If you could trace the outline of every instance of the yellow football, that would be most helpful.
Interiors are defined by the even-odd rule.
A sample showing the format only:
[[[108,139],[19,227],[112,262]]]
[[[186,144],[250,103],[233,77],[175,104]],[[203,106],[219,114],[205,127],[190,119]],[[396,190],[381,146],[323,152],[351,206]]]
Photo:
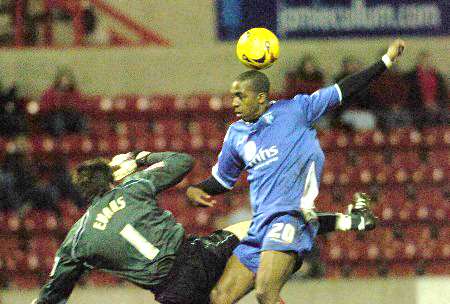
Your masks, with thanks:
[[[239,39],[236,46],[236,53],[239,60],[246,66],[258,70],[267,68],[273,64],[279,57],[279,41],[275,34],[266,28],[253,28],[243,33]]]

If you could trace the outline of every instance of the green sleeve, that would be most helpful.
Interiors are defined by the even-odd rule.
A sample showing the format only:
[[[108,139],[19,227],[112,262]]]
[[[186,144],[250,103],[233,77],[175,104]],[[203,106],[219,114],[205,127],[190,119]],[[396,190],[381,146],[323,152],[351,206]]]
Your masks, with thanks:
[[[87,212],[83,217],[79,219],[71,229],[55,255],[55,260],[47,282],[42,288],[37,300],[37,304],[65,304],[67,301],[75,285],[85,271],[89,270],[83,263],[83,262],[73,256],[74,240],[82,227],[86,218]]]
[[[49,279],[46,284],[42,288],[37,301],[37,304],[65,304],[67,301],[75,285],[86,270],[82,263],[82,262],[74,260],[63,252],[58,251],[58,252],[55,258],[55,262]]]
[[[128,180],[145,179],[151,184],[148,190],[153,192],[156,194],[179,183],[192,169],[194,162],[193,157],[185,153],[169,152],[162,152],[158,153],[152,153],[137,162],[141,166],[147,166],[147,168],[131,176]]]

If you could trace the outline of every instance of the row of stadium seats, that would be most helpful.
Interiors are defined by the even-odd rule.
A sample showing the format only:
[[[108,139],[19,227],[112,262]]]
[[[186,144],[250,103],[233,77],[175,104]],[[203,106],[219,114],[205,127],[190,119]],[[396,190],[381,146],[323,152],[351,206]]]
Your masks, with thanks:
[[[337,263],[373,261],[398,261],[423,260],[444,261],[450,259],[450,245],[448,241],[450,238],[450,226],[444,226],[439,229],[435,226],[429,226],[424,225],[420,226],[397,228],[393,231],[388,227],[379,227],[374,231],[363,234],[361,238],[356,238],[354,233],[337,233],[328,235],[328,240],[322,243],[321,257],[329,262]]]
[[[215,95],[203,93],[185,96],[166,94],[157,94],[149,96],[127,95],[123,95],[112,98],[97,96],[85,96],[79,103],[75,104],[78,110],[87,113],[92,116],[114,114],[120,117],[136,117],[136,115],[143,117],[147,115],[165,113],[173,113],[177,114],[190,113],[207,113],[231,111],[231,95],[227,94],[221,95]],[[27,105],[28,112],[33,115],[38,113],[47,111],[52,109],[40,108],[39,103],[30,99]],[[273,94],[272,98],[278,98],[277,94]]]
[[[325,277],[329,279],[358,278],[392,277],[394,278],[399,277],[410,277],[420,275],[432,276],[433,275],[449,275],[448,265],[448,261],[440,262],[424,262],[421,261],[417,262],[410,262],[392,263],[376,265],[356,264],[355,263],[342,265],[335,265],[331,263],[326,265],[326,270]]]
[[[426,222],[434,222],[441,225],[447,221],[450,216],[449,189],[446,190],[439,186],[423,185],[417,188],[397,186],[382,188],[375,199],[373,208],[378,217],[386,224],[398,222],[403,223]],[[0,212],[0,235],[7,234],[18,234],[22,233],[34,235],[50,233],[57,234],[64,234],[84,212],[67,200],[58,203],[59,212],[48,210],[29,209],[19,214],[13,211],[5,212]],[[194,229],[199,228],[210,225],[214,217],[225,215],[236,209],[248,204],[248,196],[246,191],[239,192],[239,187],[235,193],[217,197],[218,204],[213,208],[203,209],[190,207],[187,202],[183,190],[166,192],[160,195],[160,203],[162,207],[171,211],[181,223],[185,224]],[[357,191],[365,191],[370,193],[370,189],[352,188],[333,188],[332,192],[325,189],[320,194],[316,202],[317,210],[337,211],[342,212],[347,204],[352,200],[352,194]]]
[[[208,150],[214,152],[219,150],[223,142],[224,131],[217,126],[206,124],[199,129],[202,131],[183,131],[175,132],[176,127],[171,127],[162,133],[154,133],[141,128],[135,122],[136,130],[141,130],[132,134],[126,133],[119,135],[106,132],[102,126],[99,136],[77,135],[69,135],[59,138],[54,138],[44,135],[36,135],[22,141],[32,152],[41,153],[61,152],[67,154],[112,154],[137,149],[149,149],[158,151],[167,150],[188,151],[192,152]],[[419,151],[431,151],[429,154],[431,163],[436,164],[449,163],[450,154],[448,149],[450,145],[450,141],[446,142],[443,137],[439,137],[435,144],[424,150],[418,146],[411,146],[403,143],[398,145],[385,145],[377,147],[368,144],[362,145],[355,145],[350,140],[352,136],[343,134],[330,138],[328,133],[319,133],[320,142],[325,151],[337,151],[326,155],[334,161],[329,163],[338,166],[345,161],[347,151],[364,152],[365,157],[359,161],[363,164],[378,164],[386,161],[389,155],[384,155],[385,151],[404,152],[409,152],[409,154],[393,154],[392,164],[406,164],[410,167],[420,164]],[[0,138],[0,151],[14,151],[17,144],[11,140]],[[349,139],[344,146],[340,141],[339,136]],[[168,137],[164,132],[172,132]],[[450,138],[450,128],[447,132]],[[340,151],[341,147],[346,149]]]

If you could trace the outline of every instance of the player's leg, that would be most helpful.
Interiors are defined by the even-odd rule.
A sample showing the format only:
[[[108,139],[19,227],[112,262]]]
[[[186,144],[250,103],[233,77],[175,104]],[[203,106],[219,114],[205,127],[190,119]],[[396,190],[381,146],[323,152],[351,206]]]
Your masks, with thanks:
[[[269,250],[261,253],[260,261],[260,265],[257,273],[255,291],[258,302],[262,304],[274,304],[279,303],[281,290],[293,272],[298,258],[298,252],[289,252],[273,251]]]
[[[241,263],[237,257],[234,254],[228,261],[223,274],[212,291],[210,295],[211,304],[231,304],[236,302],[248,293],[254,287],[254,273]]]

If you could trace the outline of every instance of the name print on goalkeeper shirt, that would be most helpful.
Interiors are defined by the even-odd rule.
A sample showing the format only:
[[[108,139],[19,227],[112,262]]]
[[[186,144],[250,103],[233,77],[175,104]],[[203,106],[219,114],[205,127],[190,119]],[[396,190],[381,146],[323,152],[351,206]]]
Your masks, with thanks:
[[[109,206],[103,208],[102,211],[97,214],[95,222],[93,224],[93,228],[100,230],[105,230],[111,218],[119,211],[125,208],[126,207],[126,203],[123,197],[121,196],[115,200],[112,200],[109,204]]]

